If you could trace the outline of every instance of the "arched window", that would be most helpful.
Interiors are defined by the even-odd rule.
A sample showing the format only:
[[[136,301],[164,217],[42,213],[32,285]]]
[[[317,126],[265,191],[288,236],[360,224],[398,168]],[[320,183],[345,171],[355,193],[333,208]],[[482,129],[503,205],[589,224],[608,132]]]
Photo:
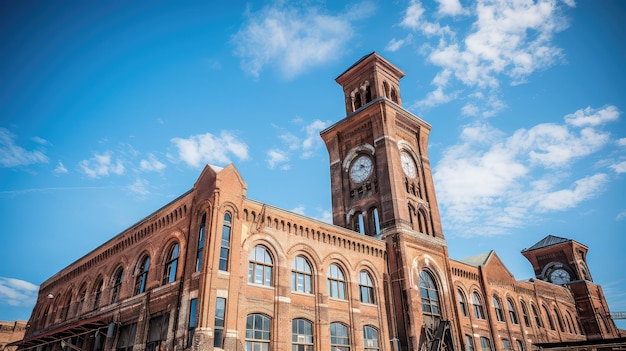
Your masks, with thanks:
[[[374,291],[374,286],[371,278],[368,272],[363,269],[359,274],[359,290],[360,300],[362,303],[375,304]]]
[[[134,295],[136,295],[145,292],[147,280],[148,272],[149,272],[150,258],[149,256],[145,256],[142,260],[140,264],[137,269],[136,279],[135,282]]]
[[[312,293],[312,271],[310,265],[308,261],[305,257],[301,256],[297,256],[292,262],[291,283],[291,290],[293,291],[305,293],[310,294]]]
[[[345,280],[344,275],[341,269],[335,264],[331,264],[327,273],[328,283],[329,297],[333,298],[342,299],[346,299],[345,292]]]
[[[353,220],[353,225],[354,231],[358,232],[361,234],[365,234],[365,227],[364,223],[363,214],[359,213],[354,215]]]
[[[123,278],[124,272],[122,267],[119,267],[115,272],[113,276],[112,287],[112,292],[111,303],[114,303],[118,301],[120,296],[121,289]]]
[[[305,319],[292,319],[292,351],[313,351],[314,349],[313,328],[313,324],[309,321]]]
[[[480,338],[481,346],[481,350],[484,351],[490,351],[491,349],[491,343],[489,339],[485,337],[481,336]]]
[[[228,266],[230,246],[231,236],[231,216],[228,212],[224,214],[221,245],[219,264],[219,270],[224,271],[228,271]]]
[[[372,326],[368,326],[366,325],[363,330],[365,351],[376,351],[380,350],[379,343],[378,330]]]
[[[263,245],[258,245],[250,252],[249,263],[248,283],[259,284],[267,286],[271,286],[272,280],[272,269],[273,263],[272,258],[267,249]]]
[[[371,229],[370,234],[370,235],[374,235],[376,236],[380,235],[380,227],[379,216],[377,208],[373,207],[375,208],[370,209],[369,214],[369,221]]]
[[[535,320],[536,325],[541,328],[543,327],[543,324],[541,318],[537,309],[536,306],[531,303],[531,307]]]
[[[421,300],[422,308],[422,312],[427,315],[437,316],[441,315],[440,314],[438,291],[437,287],[430,273],[424,270],[420,272],[419,279],[419,285]]]
[[[256,351],[266,351],[270,349],[270,329],[271,319],[261,314],[251,314],[247,316],[246,323],[245,350]]]
[[[548,310],[545,305],[542,305],[542,307],[543,311],[547,318],[549,326],[551,330],[556,330],[552,319],[550,314]]]
[[[507,299],[508,310],[511,323],[514,324],[519,324],[515,307],[514,306],[513,302],[511,299]]]
[[[83,285],[81,289],[79,291],[76,309],[76,316],[80,316],[81,315],[84,303],[85,302],[87,289],[85,285]]]
[[[530,327],[530,322],[528,310],[526,305],[524,301],[522,300],[520,300],[520,301],[522,312],[524,323],[526,327]]]
[[[69,290],[65,299],[65,303],[61,310],[60,317],[61,321],[65,321],[67,318],[69,314],[69,311],[71,304],[72,291],[70,290]]]
[[[387,82],[385,81],[384,80],[383,85],[384,93],[386,98],[389,98],[390,96],[389,90],[389,86]]]
[[[478,292],[474,292],[473,294],[472,292],[472,301],[475,317],[478,319],[485,319],[485,316],[483,307],[480,296]]]
[[[398,103],[398,99],[396,90],[397,89],[393,88],[391,90],[391,100],[396,103]]]
[[[500,322],[504,322],[504,314],[502,309],[500,305],[500,301],[498,297],[497,296],[493,296],[493,301],[494,309],[496,316],[497,320]]]
[[[361,95],[359,92],[356,92],[354,95],[353,99],[354,109],[355,111],[361,107],[362,106]]]
[[[516,342],[517,346],[517,350],[520,351],[524,351],[525,349],[524,344],[521,340],[517,339]]]
[[[576,329],[576,323],[574,323],[574,319],[573,319],[571,314],[569,310],[567,311],[566,311],[568,319],[568,323],[571,323],[571,328],[570,332],[576,334],[579,332]]]
[[[501,339],[503,345],[503,349],[506,350],[512,350],[510,342],[508,339],[503,339],[505,338]]]
[[[475,351],[473,339],[473,336],[469,334],[465,334],[465,340],[466,344],[465,351]]]
[[[365,102],[368,103],[372,100],[371,89],[372,88],[368,85],[366,86],[365,95]]]
[[[348,330],[347,326],[341,323],[334,322],[330,324],[331,340],[331,349],[334,351],[350,351],[350,342]]]
[[[202,264],[203,252],[205,237],[206,216],[206,212],[205,214],[203,214],[199,231],[198,240],[196,259],[196,272],[199,272],[202,268]]]
[[[93,292],[94,297],[93,304],[93,308],[94,310],[98,308],[100,304],[100,300],[102,292],[103,284],[103,280],[104,279],[100,278],[99,279],[95,285],[94,284],[95,288]]]
[[[564,325],[562,320],[560,314],[556,308],[555,307],[554,312],[556,316],[557,322],[559,326],[559,328],[561,332],[565,332]]]
[[[170,248],[165,264],[162,282],[163,285],[176,281],[177,266],[179,254],[179,244],[177,243]]]
[[[467,303],[464,295],[462,291],[461,290],[457,290],[457,296],[459,303],[459,309],[460,311],[462,316],[467,317],[468,317]]]

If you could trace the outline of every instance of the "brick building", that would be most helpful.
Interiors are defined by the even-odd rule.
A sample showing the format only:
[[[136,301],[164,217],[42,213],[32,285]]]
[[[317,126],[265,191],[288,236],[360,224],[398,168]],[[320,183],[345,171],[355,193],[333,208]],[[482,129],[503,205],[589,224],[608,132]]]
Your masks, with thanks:
[[[551,235],[522,252],[535,269],[536,279],[517,281],[493,251],[461,260],[450,259],[441,225],[427,150],[430,125],[402,107],[399,81],[405,73],[374,52],[362,58],[336,79],[345,94],[346,117],[320,133],[329,151],[333,218],[331,225],[245,197],[247,185],[233,165],[222,168],[206,166],[191,189],[43,282],[24,340],[18,344],[22,350],[52,351],[167,350],[442,350],[531,350],[538,344],[605,340],[619,337],[600,287],[594,284],[586,264],[587,246]]]
[[[0,351],[14,351],[18,348],[15,346],[7,346],[7,345],[20,340],[24,337],[26,324],[26,321],[0,321]]]

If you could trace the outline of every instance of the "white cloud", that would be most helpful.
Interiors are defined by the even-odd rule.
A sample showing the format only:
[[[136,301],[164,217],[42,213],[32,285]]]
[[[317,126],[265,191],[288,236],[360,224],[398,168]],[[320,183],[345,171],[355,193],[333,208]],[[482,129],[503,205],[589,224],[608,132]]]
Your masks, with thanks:
[[[626,146],[626,138],[621,138],[617,140],[616,143],[618,146],[622,147]]]
[[[280,168],[284,170],[289,169],[288,166],[284,164],[289,161],[289,157],[288,154],[283,151],[276,149],[272,149],[267,152],[267,162],[270,169],[274,169],[277,165],[282,165]],[[284,167],[287,166],[287,168],[281,168]]]
[[[610,177],[605,173],[577,176],[579,179],[569,180],[574,176],[568,172],[577,160],[595,153],[610,142],[609,135],[589,127],[579,128],[566,124],[540,124],[528,129],[520,129],[509,135],[484,122],[463,127],[461,134],[461,142],[444,150],[441,159],[435,166],[433,175],[446,229],[464,236],[505,234],[511,227],[523,227],[540,218],[544,212],[571,209],[602,192]],[[610,166],[618,173],[621,164]]]
[[[319,134],[325,128],[330,125],[330,121],[315,120],[301,127],[296,131],[281,130],[278,137],[286,146],[286,150],[277,148],[270,149],[267,153],[268,157],[267,159],[268,165],[272,169],[280,164],[280,170],[286,170],[291,168],[287,162],[291,159],[292,154],[299,153],[300,159],[307,159],[313,156],[323,145],[323,141]],[[292,122],[298,124],[304,123],[304,119],[298,118]]]
[[[626,219],[626,210],[622,210],[616,217],[616,220],[619,221]]]
[[[406,44],[410,43],[412,40],[412,34],[408,34],[404,39],[398,39],[392,38],[384,49],[386,51],[394,52],[398,50],[403,46]]]
[[[97,178],[111,174],[115,174],[120,175],[124,174],[125,168],[122,163],[119,159],[115,161],[112,160],[111,153],[108,151],[103,154],[96,154],[90,159],[81,161],[79,165],[85,174],[91,178]]]
[[[51,144],[48,141],[40,137],[37,136],[30,138],[35,142],[42,145],[46,145]]]
[[[572,114],[565,115],[565,120],[567,124],[578,127],[591,126],[597,126],[605,124],[605,123],[615,121],[619,118],[620,112],[615,106],[607,106],[600,109],[593,109],[590,107],[578,110]]]
[[[207,163],[219,165],[224,165],[231,162],[230,156],[234,156],[241,161],[245,161],[249,158],[247,145],[230,132],[222,131],[218,137],[210,133],[194,135],[187,138],[174,138],[170,140],[178,150],[178,158],[186,163],[190,166],[198,168],[203,166]]]
[[[305,215],[305,206],[303,205],[298,205],[297,207],[291,210],[292,212],[297,213],[301,215]]]
[[[48,157],[40,151],[29,151],[15,144],[15,135],[5,128],[0,128],[0,165],[7,168],[12,167],[25,166],[37,163],[48,163]]]
[[[524,83],[531,74],[559,62],[563,57],[561,49],[552,42],[555,34],[567,28],[567,22],[562,11],[564,6],[574,5],[550,0],[529,1],[521,0],[506,1],[488,0],[479,0],[470,8],[464,9],[458,0],[438,0],[439,6],[436,14],[426,10],[419,0],[411,0],[399,25],[423,36],[418,42],[424,42],[420,50],[433,65],[440,67],[441,72],[450,72],[450,78],[470,88],[467,92],[470,97],[473,91],[487,91],[491,94],[497,93],[502,79],[513,85]],[[432,102],[423,106],[431,106],[448,102],[441,93],[449,82],[438,81],[436,76],[432,82],[435,87],[422,102]],[[498,113],[501,109],[496,108],[487,113],[478,110],[482,104],[469,101],[463,109],[463,114],[475,116]],[[468,28],[467,21],[449,21],[447,26],[440,20],[442,16],[471,15],[472,24]],[[450,98],[466,98],[460,95],[446,95]]]
[[[609,167],[619,174],[626,173],[626,161],[623,161],[618,163],[610,165]]]
[[[151,193],[150,192],[150,191],[146,189],[149,184],[146,180],[140,179],[136,179],[136,181],[126,187],[132,192],[140,197],[143,197]]]
[[[39,287],[38,286],[26,281],[12,278],[0,277],[0,303],[7,304],[13,306],[33,306],[35,303]]]
[[[234,36],[232,40],[236,48],[236,54],[241,57],[241,67],[248,73],[255,77],[259,77],[265,66],[272,66],[280,70],[285,77],[292,78],[312,67],[337,59],[338,53],[345,52],[345,48],[354,34],[351,22],[372,15],[373,7],[368,1],[354,6],[343,16],[335,16],[326,14],[319,9],[311,7],[305,8],[279,4],[272,7],[265,7],[259,11],[247,13],[244,25]]]
[[[150,153],[148,155],[148,159],[142,159],[140,162],[140,169],[143,171],[149,172],[150,171],[154,171],[159,172],[166,168],[166,165],[159,161],[154,154]]]
[[[446,103],[450,101],[454,98],[454,95],[447,95],[443,92],[443,88],[439,85],[435,90],[428,93],[425,99],[421,100],[416,103],[416,106],[421,107],[430,107]]]
[[[463,8],[459,0],[436,0],[439,2],[438,13],[441,15],[448,15],[452,16],[461,15],[467,12]]]
[[[55,168],[54,173],[59,174],[67,174],[68,172],[68,171],[61,161],[59,161],[57,167]]]
[[[564,189],[552,192],[544,195],[537,205],[540,210],[549,211],[556,211],[571,208],[577,206],[578,204],[595,196],[600,192],[608,180],[608,175],[600,173],[576,181],[574,189]]]
[[[318,213],[317,215],[311,216],[311,217],[326,223],[328,223],[332,224],[332,214],[331,210],[317,209]],[[304,205],[299,205],[290,211],[297,213],[301,215],[307,215],[304,210],[306,210]]]

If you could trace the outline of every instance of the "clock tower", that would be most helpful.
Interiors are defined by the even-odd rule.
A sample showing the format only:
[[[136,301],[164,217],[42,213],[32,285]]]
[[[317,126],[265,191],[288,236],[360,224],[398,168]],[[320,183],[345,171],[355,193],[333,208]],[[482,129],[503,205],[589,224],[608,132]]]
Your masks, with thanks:
[[[601,287],[593,282],[586,260],[588,247],[571,239],[549,235],[529,248],[523,250],[522,254],[527,258],[533,267],[536,278],[554,284],[565,286],[572,292],[578,311],[580,323],[585,333],[589,339],[602,339],[619,337],[619,333],[610,316],[609,309]]]
[[[402,107],[399,82],[405,73],[375,52],[362,58],[335,79],[342,86],[345,101],[346,117],[320,133],[329,151],[333,218],[333,224],[386,241],[389,272],[390,298],[394,317],[390,324],[390,330],[402,350],[418,349],[425,346],[430,348],[433,342],[451,342],[449,322],[455,310],[449,296],[438,296],[440,306],[434,309],[436,313],[423,313],[422,284],[424,279],[435,285],[438,291],[450,291],[451,281],[447,258],[447,247],[442,230],[427,150],[431,125]],[[429,339],[426,335],[439,335]]]

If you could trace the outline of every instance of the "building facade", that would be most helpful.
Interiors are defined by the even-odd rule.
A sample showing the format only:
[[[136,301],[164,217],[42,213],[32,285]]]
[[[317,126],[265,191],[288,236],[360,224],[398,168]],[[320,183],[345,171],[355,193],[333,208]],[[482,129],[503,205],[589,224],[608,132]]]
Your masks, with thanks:
[[[329,151],[333,225],[246,198],[247,185],[232,164],[222,168],[207,165],[191,189],[43,282],[24,338],[19,344],[21,350],[51,351],[258,350],[530,350],[543,343],[610,339],[619,337],[600,287],[593,283],[585,258],[588,248],[572,240],[550,236],[523,251],[537,274],[531,281],[517,281],[493,252],[460,260],[450,259],[440,219],[427,149],[430,125],[402,107],[399,82],[405,73],[374,52],[362,58],[336,79],[344,90],[346,117],[320,133]]]

